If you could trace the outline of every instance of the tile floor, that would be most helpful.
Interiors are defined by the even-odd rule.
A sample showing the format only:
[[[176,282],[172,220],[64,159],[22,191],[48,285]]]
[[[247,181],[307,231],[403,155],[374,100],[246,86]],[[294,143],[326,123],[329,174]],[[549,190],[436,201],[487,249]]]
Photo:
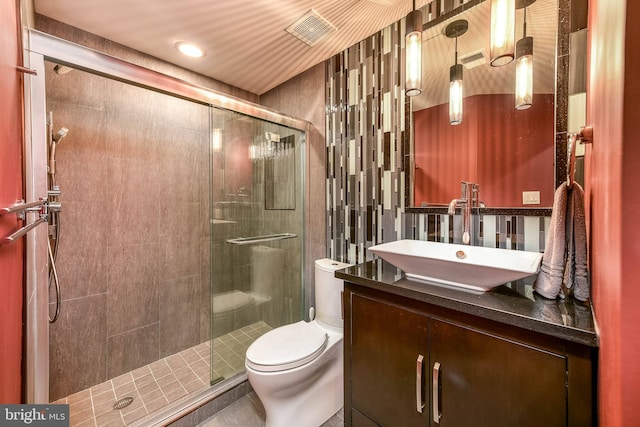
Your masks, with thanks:
[[[231,405],[217,413],[197,426],[198,427],[265,427],[265,413],[262,405],[255,392],[251,392]],[[340,411],[324,423],[321,427],[336,427],[344,425],[344,421],[343,408]]]
[[[210,341],[198,345],[162,359],[128,373],[76,393],[52,403],[70,405],[70,426],[79,427],[125,426],[158,410],[190,394],[204,390],[210,386]],[[231,376],[244,369],[244,360],[246,349],[257,338],[272,328],[264,322],[260,321],[214,339],[214,378]],[[124,408],[119,410],[113,408],[115,401],[130,396],[134,398],[133,402]]]

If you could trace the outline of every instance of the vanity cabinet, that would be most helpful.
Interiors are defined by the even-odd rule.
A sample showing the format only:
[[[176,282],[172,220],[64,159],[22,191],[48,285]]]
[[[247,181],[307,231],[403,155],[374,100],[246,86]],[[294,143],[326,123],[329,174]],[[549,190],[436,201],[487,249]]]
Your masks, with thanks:
[[[593,353],[590,347],[445,308],[351,283],[346,283],[344,296],[345,318],[345,425],[357,427],[367,426],[500,427],[532,427],[591,426],[596,424],[593,409]]]
[[[565,355],[524,343],[518,342],[464,325],[437,319],[431,319],[430,326],[431,347],[430,361],[432,384],[432,425],[450,426],[537,427],[557,427],[566,426],[567,414],[566,408],[567,396],[566,379],[567,359]]]
[[[352,407],[376,423],[371,425],[396,426],[425,426],[428,422],[428,409],[423,409],[421,413],[417,411],[417,404],[424,405],[419,399],[425,402],[426,382],[424,375],[428,360],[428,318],[418,313],[363,296],[354,294],[351,300],[350,311],[351,325],[350,362]],[[419,394],[416,389],[416,371],[422,375]],[[353,426],[364,426],[369,424],[361,424],[355,419]],[[423,369],[416,370],[421,364]]]

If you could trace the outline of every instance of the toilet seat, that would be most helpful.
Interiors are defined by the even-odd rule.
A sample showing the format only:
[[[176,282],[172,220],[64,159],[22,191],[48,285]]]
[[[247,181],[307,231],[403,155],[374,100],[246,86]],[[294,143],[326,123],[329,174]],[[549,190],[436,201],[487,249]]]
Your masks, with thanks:
[[[248,366],[258,371],[267,372],[274,372],[296,368],[310,362],[319,356],[326,347],[328,339],[327,333],[311,323],[301,321],[296,323],[283,326],[268,332],[252,343],[246,353],[246,362]]]

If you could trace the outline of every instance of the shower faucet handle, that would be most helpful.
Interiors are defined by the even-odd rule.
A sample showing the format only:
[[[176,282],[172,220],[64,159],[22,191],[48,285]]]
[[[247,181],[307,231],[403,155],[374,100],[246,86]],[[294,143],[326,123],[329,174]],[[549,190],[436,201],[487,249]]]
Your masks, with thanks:
[[[47,196],[48,198],[55,197],[60,197],[61,195],[61,191],[59,187],[58,186],[54,186],[52,190],[50,190],[47,192]]]
[[[44,205],[46,206],[48,212],[60,212],[62,207],[61,201],[55,199],[61,197],[61,191],[59,186],[56,185],[52,187],[52,189],[47,191],[47,198]]]
[[[62,206],[61,202],[56,202],[50,201],[47,203],[48,211],[49,212],[60,212],[62,208]]]

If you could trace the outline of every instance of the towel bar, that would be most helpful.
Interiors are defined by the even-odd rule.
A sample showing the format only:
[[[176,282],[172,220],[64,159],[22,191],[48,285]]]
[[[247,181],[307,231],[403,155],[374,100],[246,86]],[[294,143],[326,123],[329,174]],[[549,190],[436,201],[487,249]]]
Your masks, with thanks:
[[[14,213],[21,213],[25,211],[30,210],[34,208],[38,208],[38,211],[46,202],[46,200],[40,199],[39,200],[27,203],[21,200],[15,204],[11,206],[3,208],[0,208],[0,216],[2,216]]]
[[[242,237],[231,239],[226,240],[227,244],[228,243],[239,245],[244,245],[265,242],[287,239],[297,237],[297,234],[287,233],[280,234],[276,234],[259,236],[249,237],[246,238]]]
[[[43,223],[46,223],[48,219],[47,216],[41,216],[41,217],[27,225],[19,229],[10,235],[0,239],[0,245],[3,245],[15,242],[37,226]]]
[[[585,144],[593,142],[593,126],[585,126],[580,131],[580,132],[568,134],[567,151],[567,186],[571,187],[574,182],[576,154],[575,153],[577,143],[580,142]]]

